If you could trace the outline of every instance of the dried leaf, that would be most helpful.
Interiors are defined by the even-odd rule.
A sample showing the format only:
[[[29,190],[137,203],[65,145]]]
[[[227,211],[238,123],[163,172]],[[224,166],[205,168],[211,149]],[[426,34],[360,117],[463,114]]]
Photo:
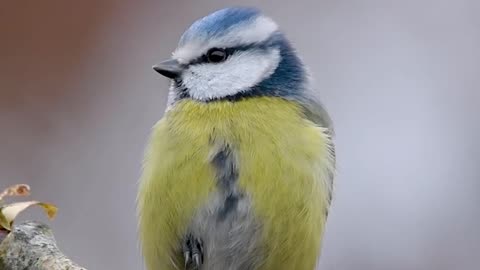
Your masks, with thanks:
[[[2,199],[8,196],[26,196],[30,195],[30,188],[28,185],[24,184],[16,184],[18,185],[11,186],[6,189],[1,193],[0,194],[0,201],[2,201]]]
[[[0,227],[5,229],[11,231],[12,226],[15,219],[19,213],[32,206],[38,205],[42,207],[49,218],[52,219],[55,217],[57,211],[57,207],[53,205],[48,203],[44,203],[36,201],[30,201],[26,202],[22,202],[14,203],[0,207]]]

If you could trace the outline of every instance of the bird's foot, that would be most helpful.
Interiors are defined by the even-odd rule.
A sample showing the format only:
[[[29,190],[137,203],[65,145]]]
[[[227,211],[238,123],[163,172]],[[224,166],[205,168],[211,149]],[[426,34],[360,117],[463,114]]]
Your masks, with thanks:
[[[188,234],[183,242],[182,248],[185,264],[185,269],[191,270],[198,270],[203,263],[204,256],[203,249],[203,243],[201,239],[197,238],[190,234]]]

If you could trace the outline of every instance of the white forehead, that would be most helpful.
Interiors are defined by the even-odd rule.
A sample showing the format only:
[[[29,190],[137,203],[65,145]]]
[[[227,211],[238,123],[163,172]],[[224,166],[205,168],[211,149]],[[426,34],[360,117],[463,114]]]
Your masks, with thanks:
[[[216,47],[225,48],[262,42],[268,39],[272,34],[278,30],[278,25],[271,19],[265,16],[259,16],[251,22],[234,27],[223,35],[207,40],[197,39],[199,40],[194,40],[176,49],[173,53],[173,58],[178,60],[181,63],[187,63],[205,53],[208,49]]]

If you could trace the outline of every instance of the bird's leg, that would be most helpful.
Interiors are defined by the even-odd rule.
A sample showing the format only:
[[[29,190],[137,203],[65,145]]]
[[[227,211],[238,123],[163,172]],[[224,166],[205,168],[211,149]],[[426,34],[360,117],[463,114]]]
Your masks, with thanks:
[[[203,243],[201,239],[195,238],[192,234],[188,234],[183,241],[182,248],[185,264],[185,270],[189,269],[196,270],[200,269],[201,264],[202,265],[204,257],[203,248]]]

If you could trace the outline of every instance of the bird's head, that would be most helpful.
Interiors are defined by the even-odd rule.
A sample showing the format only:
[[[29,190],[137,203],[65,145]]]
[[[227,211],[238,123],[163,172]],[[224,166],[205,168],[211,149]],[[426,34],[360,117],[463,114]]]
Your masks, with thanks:
[[[182,36],[177,47],[171,59],[154,66],[156,71],[172,80],[171,93],[173,100],[188,98],[206,102],[215,100],[234,99],[250,96],[276,96],[283,97],[301,95],[307,81],[305,68],[285,37],[279,30],[277,24],[256,9],[236,7],[219,10],[193,23]]]

